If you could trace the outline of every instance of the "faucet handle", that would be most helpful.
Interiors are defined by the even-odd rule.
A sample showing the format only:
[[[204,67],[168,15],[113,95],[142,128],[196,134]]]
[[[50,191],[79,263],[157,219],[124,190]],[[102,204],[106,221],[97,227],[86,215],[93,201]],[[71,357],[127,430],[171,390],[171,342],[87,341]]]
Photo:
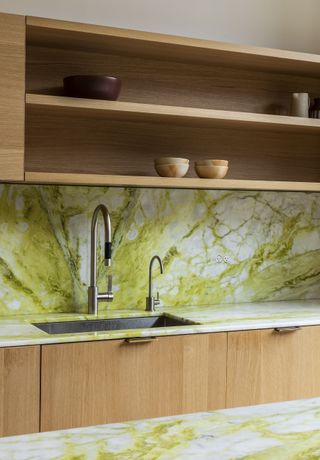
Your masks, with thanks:
[[[113,301],[114,295],[113,297],[112,286],[112,275],[108,275],[107,292],[101,293],[97,293],[97,300],[100,301],[104,301],[109,302]],[[97,292],[97,288],[95,286],[95,288]]]

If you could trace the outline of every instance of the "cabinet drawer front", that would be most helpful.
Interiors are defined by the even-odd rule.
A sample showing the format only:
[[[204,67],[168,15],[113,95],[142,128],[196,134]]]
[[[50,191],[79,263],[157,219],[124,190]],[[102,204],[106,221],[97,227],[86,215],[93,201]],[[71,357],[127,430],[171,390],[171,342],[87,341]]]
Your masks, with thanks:
[[[42,402],[41,431],[89,425],[177,414],[224,407],[225,403],[226,334],[198,335],[164,337],[154,340],[132,342],[128,343],[122,340],[53,345],[43,346],[42,357]]]
[[[305,327],[296,329],[286,328],[228,333],[227,396],[227,407],[239,406],[320,396],[320,357],[318,352],[320,345],[320,327]]]
[[[35,432],[39,432],[40,400],[40,346],[26,346],[24,347],[0,348],[0,436],[9,436]]]

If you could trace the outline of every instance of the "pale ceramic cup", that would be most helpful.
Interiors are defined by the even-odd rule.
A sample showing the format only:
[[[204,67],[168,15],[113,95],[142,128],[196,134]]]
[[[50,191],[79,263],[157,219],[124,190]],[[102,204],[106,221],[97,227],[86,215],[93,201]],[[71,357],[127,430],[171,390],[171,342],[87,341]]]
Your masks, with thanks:
[[[173,177],[180,178],[185,176],[189,169],[189,164],[187,163],[181,163],[179,164],[155,164],[155,168],[159,176],[164,177]]]
[[[308,118],[309,116],[309,111],[310,101],[309,94],[307,93],[294,93],[292,94],[291,107],[291,116],[302,117]]]
[[[202,178],[220,179],[224,178],[228,171],[228,166],[220,165],[209,166],[207,165],[200,165],[196,164],[195,167],[196,172],[199,177]]]
[[[184,158],[168,157],[161,157],[154,160],[155,164],[189,164],[189,160]]]

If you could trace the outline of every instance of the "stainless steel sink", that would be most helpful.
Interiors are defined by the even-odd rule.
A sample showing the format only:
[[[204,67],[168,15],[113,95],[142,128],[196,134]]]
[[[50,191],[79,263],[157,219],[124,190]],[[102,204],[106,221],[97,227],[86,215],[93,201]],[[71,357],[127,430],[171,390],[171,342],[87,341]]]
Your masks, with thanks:
[[[166,315],[159,315],[161,316],[139,317],[119,318],[99,320],[87,320],[69,321],[40,323],[33,323],[34,326],[49,334],[83,333],[86,332],[111,331],[130,329],[153,328],[190,325],[197,323],[187,320],[172,318]]]

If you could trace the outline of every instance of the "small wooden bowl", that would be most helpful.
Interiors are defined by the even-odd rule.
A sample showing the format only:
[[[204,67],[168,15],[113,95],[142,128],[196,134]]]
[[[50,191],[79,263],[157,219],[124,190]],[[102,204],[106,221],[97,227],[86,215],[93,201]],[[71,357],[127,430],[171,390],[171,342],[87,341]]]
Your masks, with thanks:
[[[220,165],[209,166],[207,165],[200,165],[196,164],[195,167],[196,172],[199,177],[202,178],[220,179],[224,178],[228,171],[228,166]]]
[[[179,178],[184,177],[187,173],[189,169],[189,164],[187,163],[182,163],[178,164],[155,164],[155,168],[159,176],[164,177],[174,177]]]
[[[67,96],[73,97],[93,99],[97,99],[110,100],[114,101],[118,99],[121,87],[121,80],[118,78],[113,76],[93,75],[72,75],[64,78],[63,82],[64,86],[64,90]]]

